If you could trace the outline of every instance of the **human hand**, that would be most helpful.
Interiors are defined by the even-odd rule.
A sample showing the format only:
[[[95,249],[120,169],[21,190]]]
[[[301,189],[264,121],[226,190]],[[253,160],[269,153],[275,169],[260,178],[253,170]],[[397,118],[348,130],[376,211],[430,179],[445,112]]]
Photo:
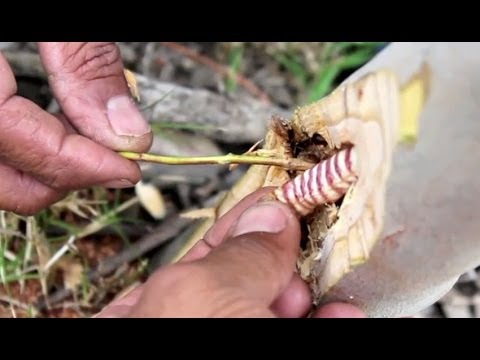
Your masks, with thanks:
[[[0,176],[2,183],[0,190],[0,209],[11,211],[24,215],[33,214],[59,200],[69,191],[94,186],[103,186],[115,188],[131,187],[140,180],[140,171],[137,164],[121,157],[114,151],[130,151],[145,152],[151,147],[152,134],[149,126],[130,98],[119,49],[114,43],[68,43],[38,43],[42,63],[48,74],[50,86],[64,114],[55,116],[44,111],[34,103],[16,95],[17,88],[14,76],[5,58],[0,54]]]
[[[284,204],[267,202],[257,203],[271,188],[264,188],[250,195],[216,222],[201,241],[194,246],[191,250],[179,263],[167,266],[154,273],[148,281],[128,294],[107,306],[97,317],[304,317],[309,313],[311,301],[310,293],[306,284],[294,271],[300,243],[300,225],[294,214]],[[327,305],[317,310],[312,317],[366,317],[361,311],[349,304],[338,303]]]

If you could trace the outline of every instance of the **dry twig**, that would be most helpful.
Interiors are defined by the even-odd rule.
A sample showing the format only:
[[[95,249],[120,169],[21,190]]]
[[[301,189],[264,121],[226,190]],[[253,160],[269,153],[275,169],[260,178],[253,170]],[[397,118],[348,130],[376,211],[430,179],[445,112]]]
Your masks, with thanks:
[[[182,218],[177,215],[172,215],[163,221],[161,225],[138,241],[118,254],[108,258],[100,263],[98,267],[88,273],[87,277],[90,282],[96,282],[102,277],[110,274],[121,266],[142,256],[146,253],[173,238],[185,228],[192,220]],[[70,289],[63,288],[54,293],[47,298],[39,301],[36,307],[40,311],[47,309],[47,304],[51,305],[59,302],[67,298],[72,293]]]
[[[221,64],[206,56],[200,54],[196,51],[190,48],[175,42],[161,42],[161,44],[168,48],[193,60],[196,62],[206,66],[225,77],[229,77],[234,76],[236,81],[240,85],[253,95],[269,105],[271,102],[268,95],[260,89],[252,82],[240,74],[233,74],[229,67]]]

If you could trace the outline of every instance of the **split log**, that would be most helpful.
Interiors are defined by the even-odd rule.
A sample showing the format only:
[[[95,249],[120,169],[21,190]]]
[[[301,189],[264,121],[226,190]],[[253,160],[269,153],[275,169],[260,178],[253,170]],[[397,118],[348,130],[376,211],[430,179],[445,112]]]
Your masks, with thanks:
[[[324,302],[337,300],[350,302],[360,307],[372,317],[391,317],[414,314],[435,302],[448,292],[462,274],[480,265],[480,249],[479,242],[480,224],[478,220],[480,189],[480,125],[479,116],[480,76],[477,69],[480,61],[480,43],[395,43],[387,48],[368,64],[349,78],[347,82],[354,81],[369,72],[388,67],[397,73],[401,82],[405,82],[425,63],[431,70],[431,85],[428,98],[420,118],[418,139],[413,146],[399,146],[394,153],[392,169],[387,185],[384,229],[380,240],[373,250],[368,261],[344,277],[324,298]]]

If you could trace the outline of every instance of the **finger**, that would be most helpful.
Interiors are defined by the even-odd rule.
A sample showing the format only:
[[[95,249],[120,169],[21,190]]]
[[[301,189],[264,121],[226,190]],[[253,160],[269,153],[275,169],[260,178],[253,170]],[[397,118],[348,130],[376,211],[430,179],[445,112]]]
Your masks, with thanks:
[[[127,151],[146,152],[152,144],[152,133],[149,125],[140,112],[131,98],[125,76],[120,51],[115,43],[73,42],[59,42],[49,43],[39,43],[39,50],[43,64],[49,76],[49,81],[58,102],[67,117],[72,123],[79,133],[90,138],[99,143],[117,151]]]
[[[286,288],[293,274],[298,253],[300,238],[300,226],[294,213],[287,207],[280,203],[262,202],[252,206],[239,215],[225,235],[227,239],[218,247],[212,250],[203,258],[193,261],[186,261],[161,269],[152,275],[145,285],[144,291],[138,303],[132,308],[131,317],[275,317],[269,308],[273,302]],[[173,296],[163,296],[170,293]],[[222,223],[220,227],[224,231]]]
[[[78,134],[78,132],[76,131],[68,120],[63,113],[52,113],[52,115],[56,117],[60,122],[63,126],[65,128],[66,134]]]
[[[206,233],[205,238],[199,241],[184,257],[181,261],[191,261],[203,258],[215,247],[221,244],[232,225],[245,210],[250,207],[267,194],[272,191],[272,187],[266,187],[258,190],[246,197],[216,222],[214,226]],[[302,317],[308,312],[311,304],[311,297],[309,289],[305,282],[300,278],[298,274],[294,274],[287,288],[273,304],[272,309],[277,316],[284,317]]]
[[[272,191],[272,187],[266,187],[252,193],[241,201],[231,210],[218,220],[212,228],[206,233],[205,238],[200,240],[181,260],[182,262],[193,261],[204,257],[224,240],[225,236],[232,225],[245,210],[251,206],[268,193]],[[287,288],[274,303],[271,310],[279,317],[291,317],[293,318],[305,316],[309,310],[311,303],[311,296],[307,284],[295,273]]]
[[[17,214],[26,216],[35,214],[40,210],[58,201],[65,196],[65,193],[53,190],[28,175],[0,163],[0,177],[1,181],[0,196],[0,209],[13,212]]]
[[[236,317],[274,317],[273,313],[265,306],[254,305],[251,300],[244,297],[238,297],[238,292],[230,291],[230,287],[219,284],[217,279],[203,266],[190,262],[176,264],[159,269],[148,279],[138,300],[131,308],[127,316],[137,318],[160,318],[164,317],[187,318]]]
[[[356,307],[350,304],[346,303],[332,303],[322,306],[317,310],[313,316],[315,318],[366,318],[366,314]]]
[[[311,295],[308,286],[298,274],[294,274],[286,290],[276,299],[271,308],[276,315],[283,318],[300,318],[306,316],[310,309],[311,305]]]
[[[95,318],[115,318],[126,317],[130,312],[133,306],[137,303],[143,292],[144,287],[141,285],[134,288],[129,292],[120,297],[109,304],[100,312],[93,316]]]
[[[198,266],[203,266],[205,271],[209,272],[219,287],[223,286],[231,289],[244,297],[269,307],[272,303],[286,288],[294,272],[299,249],[300,235],[300,226],[294,213],[286,206],[277,202],[263,202],[256,204],[244,211],[226,234],[227,239],[221,245],[214,249],[204,258],[197,261]],[[212,239],[216,236],[212,234]]]
[[[190,249],[188,253],[179,262],[184,262],[196,260],[204,257],[215,247],[221,244],[221,243],[226,237],[227,233],[234,223],[245,210],[255,204],[264,196],[272,191],[273,187],[264,187],[250,194],[244,198],[229,211],[217,220],[213,226],[207,231],[203,239],[202,239]]]
[[[0,73],[2,77],[0,84],[0,161],[9,166],[30,175],[46,185],[58,190],[67,190],[88,187],[94,185],[105,185],[115,187],[127,187],[132,186],[140,180],[140,170],[136,163],[129,161],[112,151],[88,139],[76,134],[68,134],[59,120],[33,103],[25,99],[14,95],[16,91],[16,87],[13,75],[5,59],[0,55]]]

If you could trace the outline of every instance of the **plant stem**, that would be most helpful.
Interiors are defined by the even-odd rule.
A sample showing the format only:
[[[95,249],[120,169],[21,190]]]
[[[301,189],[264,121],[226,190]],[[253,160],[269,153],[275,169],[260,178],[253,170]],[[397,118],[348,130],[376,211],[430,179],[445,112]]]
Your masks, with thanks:
[[[211,164],[249,164],[277,166],[290,170],[304,171],[314,166],[316,164],[298,159],[292,159],[278,158],[254,155],[242,155],[230,154],[218,156],[188,157],[178,157],[157,155],[145,153],[123,152],[119,152],[120,155],[131,160],[150,162],[171,165],[188,165]]]

